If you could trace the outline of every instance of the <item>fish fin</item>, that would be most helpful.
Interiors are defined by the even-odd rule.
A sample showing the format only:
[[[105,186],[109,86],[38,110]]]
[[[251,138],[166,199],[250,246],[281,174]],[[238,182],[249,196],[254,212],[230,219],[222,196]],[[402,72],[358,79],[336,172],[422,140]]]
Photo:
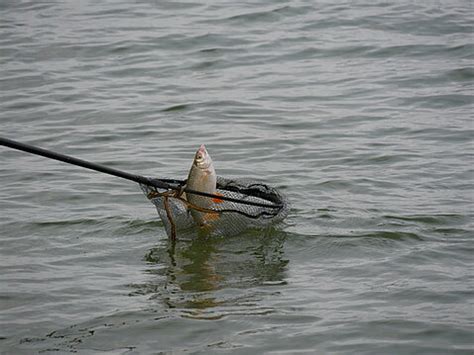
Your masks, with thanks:
[[[204,223],[205,224],[211,222],[213,222],[219,219],[220,218],[220,214],[218,213],[205,213],[203,217]]]
[[[206,235],[210,234],[211,233],[215,230],[215,226],[213,223],[219,219],[220,215],[217,213],[204,213],[202,217],[202,221],[199,227],[200,232],[205,234]]]
[[[220,203],[224,202],[224,200],[217,198],[212,198],[212,202],[216,203]],[[221,193],[215,193],[215,195],[221,196],[225,196]]]

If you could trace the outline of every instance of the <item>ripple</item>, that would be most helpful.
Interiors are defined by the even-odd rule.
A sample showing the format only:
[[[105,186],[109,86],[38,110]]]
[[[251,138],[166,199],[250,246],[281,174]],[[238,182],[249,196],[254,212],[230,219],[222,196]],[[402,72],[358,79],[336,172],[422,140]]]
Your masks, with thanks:
[[[284,225],[262,232],[254,231],[232,238],[199,238],[170,243],[155,210],[134,184],[1,148],[0,163],[0,283],[9,287],[0,291],[1,347],[6,353],[56,352],[109,353],[205,353],[223,351],[255,353],[384,353],[468,353],[472,346],[471,326],[472,266],[472,49],[472,8],[465,2],[421,2],[299,3],[291,1],[284,4],[258,3],[137,2],[45,3],[1,2],[0,128],[2,135],[147,176],[185,178],[196,146],[207,143],[219,175],[260,178],[286,191],[293,207]]]

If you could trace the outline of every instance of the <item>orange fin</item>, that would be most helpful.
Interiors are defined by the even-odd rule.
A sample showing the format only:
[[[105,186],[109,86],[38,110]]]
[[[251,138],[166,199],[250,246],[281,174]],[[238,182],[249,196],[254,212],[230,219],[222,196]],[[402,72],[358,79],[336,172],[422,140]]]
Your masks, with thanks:
[[[220,218],[220,214],[218,213],[205,213],[203,217],[203,218],[206,223],[215,221],[219,219]]]
[[[217,198],[212,198],[212,202],[216,203],[220,203],[224,202],[224,200]],[[221,193],[215,193],[215,195],[221,196],[225,196]]]

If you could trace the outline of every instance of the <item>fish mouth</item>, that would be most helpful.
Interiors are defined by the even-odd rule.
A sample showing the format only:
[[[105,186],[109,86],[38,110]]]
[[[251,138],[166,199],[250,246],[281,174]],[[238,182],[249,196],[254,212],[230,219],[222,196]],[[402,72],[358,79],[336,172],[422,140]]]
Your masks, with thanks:
[[[203,153],[207,153],[207,152],[206,148],[204,144],[201,144],[200,149],[199,147],[198,152]]]
[[[200,148],[197,150],[194,161],[194,164],[201,169],[206,169],[212,164],[211,159],[208,153],[204,144],[201,144]]]

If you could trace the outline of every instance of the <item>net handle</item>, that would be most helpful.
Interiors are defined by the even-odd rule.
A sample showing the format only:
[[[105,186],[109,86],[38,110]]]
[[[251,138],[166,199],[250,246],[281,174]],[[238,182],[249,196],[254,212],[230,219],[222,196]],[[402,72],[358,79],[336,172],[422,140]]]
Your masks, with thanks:
[[[35,146],[6,138],[0,136],[0,145],[25,152],[42,156],[51,159],[60,161],[69,164],[78,166],[118,177],[156,188],[169,190],[182,191],[188,193],[216,199],[225,200],[231,202],[260,207],[279,209],[282,208],[282,205],[276,204],[269,204],[243,200],[229,197],[216,195],[190,189],[160,179],[147,177],[129,173],[102,165],[59,153]]]

